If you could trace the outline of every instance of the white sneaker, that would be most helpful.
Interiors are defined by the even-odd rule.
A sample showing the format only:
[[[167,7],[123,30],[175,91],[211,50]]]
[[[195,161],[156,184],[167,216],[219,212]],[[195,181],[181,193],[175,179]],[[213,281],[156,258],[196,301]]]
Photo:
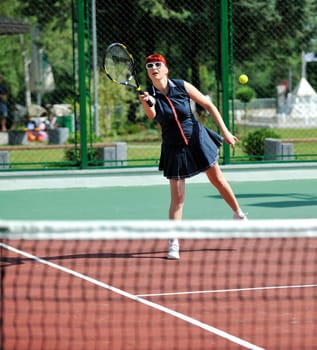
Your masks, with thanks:
[[[169,241],[169,248],[168,250],[167,259],[171,259],[176,260],[180,259],[179,250],[179,243],[177,239],[173,239]]]
[[[238,212],[234,212],[233,219],[236,220],[248,220],[247,216],[248,215],[240,211]]]

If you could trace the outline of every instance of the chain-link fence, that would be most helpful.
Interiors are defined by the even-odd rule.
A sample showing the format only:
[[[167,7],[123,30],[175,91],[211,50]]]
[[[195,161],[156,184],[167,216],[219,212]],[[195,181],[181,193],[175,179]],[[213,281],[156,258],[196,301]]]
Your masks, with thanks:
[[[141,0],[113,2],[102,0],[52,1],[36,0],[10,0],[2,11],[5,16],[0,18],[0,71],[7,89],[7,94],[3,94],[2,103],[6,103],[9,111],[0,135],[0,165],[4,169],[28,169],[117,166],[152,166],[157,164],[160,152],[160,130],[156,122],[147,119],[134,92],[111,82],[100,69],[105,48],[112,42],[123,42],[132,52],[136,61],[139,80],[145,90],[149,85],[144,67],[144,58],[151,53],[162,53],[169,61],[170,77],[184,79],[194,84],[217,105],[230,129],[241,139],[234,151],[225,146],[221,152],[221,161],[226,163],[304,160],[316,160],[317,156],[317,40],[317,2],[313,0],[265,1],[227,0],[192,1]],[[215,128],[209,115],[198,106],[193,106],[197,118],[206,125]],[[247,75],[249,81],[242,85],[238,79],[241,74]]]
[[[5,127],[1,124],[0,143],[1,169],[30,169],[74,166],[78,165],[77,154],[77,141],[75,135],[77,121],[75,108],[77,100],[76,82],[74,73],[75,59],[74,51],[75,47],[73,11],[70,1],[61,2],[29,1],[9,0],[1,10],[4,17],[0,17],[0,72],[3,77],[3,82],[6,93],[5,101],[8,108],[8,114]]]
[[[317,123],[317,51],[316,32],[317,24],[316,19],[317,1],[308,1],[290,0],[286,1],[233,1],[233,41],[234,84],[235,104],[234,123],[236,131],[242,140],[241,147],[235,154],[235,158],[244,160],[247,155],[253,160],[307,160],[316,159]],[[238,83],[239,74],[248,74],[249,82],[246,86]]]

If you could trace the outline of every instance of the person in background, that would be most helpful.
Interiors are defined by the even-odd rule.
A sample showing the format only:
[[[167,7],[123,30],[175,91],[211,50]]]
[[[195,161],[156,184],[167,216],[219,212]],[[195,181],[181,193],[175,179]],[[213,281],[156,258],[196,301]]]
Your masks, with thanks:
[[[8,91],[6,86],[3,81],[3,77],[4,76],[0,75],[0,124],[2,133],[7,131],[8,106],[7,108]]]
[[[152,82],[151,90],[140,95],[140,99],[148,118],[157,120],[161,124],[162,140],[159,168],[170,182],[170,196],[169,219],[174,220],[181,220],[182,216],[185,198],[185,179],[196,175],[201,172],[205,172],[211,184],[214,185],[233,212],[233,218],[239,220],[247,220],[246,214],[241,209],[231,187],[225,178],[218,164],[219,150],[223,140],[233,148],[238,140],[227,128],[216,106],[192,84],[180,79],[170,79],[168,66],[166,58],[160,54],[152,54],[146,58],[145,63],[147,74]],[[199,123],[194,116],[190,106],[190,99],[198,104],[210,114],[221,131],[222,137],[212,130],[206,128]],[[179,259],[179,243],[177,239],[170,239],[167,259]],[[153,106],[149,106],[148,101],[152,102]]]

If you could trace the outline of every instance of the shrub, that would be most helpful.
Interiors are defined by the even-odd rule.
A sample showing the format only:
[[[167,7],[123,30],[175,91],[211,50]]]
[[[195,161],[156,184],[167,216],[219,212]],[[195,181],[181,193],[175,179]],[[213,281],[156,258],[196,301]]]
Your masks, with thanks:
[[[246,138],[242,140],[242,147],[244,151],[245,152],[249,155],[253,156],[252,159],[260,160],[263,159],[264,153],[264,140],[267,138],[280,138],[280,134],[279,136],[274,130],[266,128],[262,128],[264,129],[259,129],[255,131],[248,134]]]
[[[240,100],[241,102],[245,104],[249,103],[252,99],[256,97],[256,93],[255,92],[251,87],[246,86],[244,87],[240,87],[236,92],[236,98]]]
[[[67,161],[76,162],[76,164],[79,164],[80,157],[80,153],[79,148],[72,148],[70,149],[66,149],[64,155],[65,160]],[[98,161],[98,153],[97,149],[93,148],[92,149],[88,148],[88,162],[90,162],[90,165],[97,165],[101,163],[99,162]],[[102,142],[102,138],[95,135],[94,134],[91,138],[89,134],[87,137],[87,146],[89,147],[89,146],[91,142],[94,143]],[[75,138],[75,134],[72,134],[69,138],[67,143],[80,145],[80,137],[78,137],[77,141]]]

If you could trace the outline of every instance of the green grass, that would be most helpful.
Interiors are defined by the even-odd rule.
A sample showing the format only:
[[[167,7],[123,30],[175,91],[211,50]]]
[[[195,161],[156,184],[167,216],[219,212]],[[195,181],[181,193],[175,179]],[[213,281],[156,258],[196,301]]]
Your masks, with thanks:
[[[317,147],[315,143],[294,143],[294,154],[296,160],[317,160]],[[314,129],[274,129],[281,139],[294,138],[317,138],[317,128]],[[242,140],[247,137],[248,134],[257,130],[257,128],[248,127],[244,127],[238,126],[236,129],[235,134]],[[242,160],[250,160],[249,156],[244,152],[241,146],[241,142],[236,144],[236,146],[232,154],[233,158],[236,157]]]
[[[128,143],[128,166],[149,166],[157,165],[160,155],[160,133],[159,129],[152,129],[150,130],[143,130],[135,134],[123,135],[112,138],[108,138],[103,142],[120,141],[124,141]],[[65,150],[60,149],[42,150],[35,150],[19,151],[17,145],[17,150],[10,151],[10,164],[12,169],[35,168],[67,167],[73,165],[65,158]],[[295,160],[317,160],[317,147],[315,143],[299,143],[294,145]],[[280,138],[306,138],[317,137],[317,129],[275,129]],[[233,161],[237,160],[242,161],[250,161],[250,157],[243,151],[240,141],[231,154]],[[242,140],[251,132],[256,130],[255,128],[237,127],[235,134]]]

